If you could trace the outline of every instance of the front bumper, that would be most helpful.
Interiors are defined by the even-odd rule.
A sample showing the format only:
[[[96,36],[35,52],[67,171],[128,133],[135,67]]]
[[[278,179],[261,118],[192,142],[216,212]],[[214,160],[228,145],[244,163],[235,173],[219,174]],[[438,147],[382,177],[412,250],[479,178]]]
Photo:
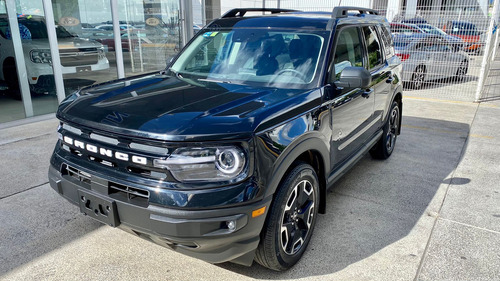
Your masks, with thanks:
[[[39,83],[39,78],[43,76],[53,76],[52,65],[45,63],[33,63],[29,58],[25,56],[27,67],[27,72],[28,80],[30,85],[35,85]],[[109,62],[106,57],[98,60],[97,64],[68,67],[61,66],[62,74],[83,73],[102,70],[109,69]]]
[[[114,205],[115,222],[110,223],[90,213],[93,218],[105,223],[118,227],[132,234],[190,256],[204,260],[211,263],[219,263],[229,261],[250,266],[259,242],[259,236],[265,220],[267,211],[271,203],[271,197],[258,202],[242,206],[201,210],[188,210],[168,208],[152,204],[148,204],[140,206],[133,202],[126,200],[120,200],[110,194],[106,179],[84,173],[91,178],[84,183],[69,175],[65,175],[52,164],[49,169],[49,181],[52,188],[65,198],[82,209],[82,194],[108,202]],[[266,213],[252,219],[252,211],[265,207]],[[231,231],[228,227],[228,221],[233,221],[237,224],[235,230]]]

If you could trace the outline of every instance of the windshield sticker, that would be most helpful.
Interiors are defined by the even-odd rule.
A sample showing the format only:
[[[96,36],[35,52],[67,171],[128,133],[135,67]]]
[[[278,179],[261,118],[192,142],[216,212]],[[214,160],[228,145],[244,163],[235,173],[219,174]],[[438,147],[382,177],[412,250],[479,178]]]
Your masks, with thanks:
[[[215,37],[218,33],[219,32],[205,32],[203,35],[203,37],[207,38],[211,37]]]

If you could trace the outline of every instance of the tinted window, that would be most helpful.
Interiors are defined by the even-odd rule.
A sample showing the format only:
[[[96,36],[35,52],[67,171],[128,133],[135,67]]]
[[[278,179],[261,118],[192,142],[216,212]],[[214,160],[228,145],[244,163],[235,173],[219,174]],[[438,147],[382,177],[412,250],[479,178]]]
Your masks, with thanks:
[[[450,34],[457,35],[467,35],[476,36],[480,34],[477,30],[476,26],[470,23],[456,22],[452,22],[452,27],[450,31]]]
[[[378,40],[376,31],[375,30],[374,26],[369,26],[371,27],[363,27],[363,33],[364,35],[367,48],[368,60],[368,69],[373,69],[381,65],[382,61],[381,46]]]
[[[389,58],[393,56],[394,55],[394,51],[392,47],[393,45],[392,35],[391,34],[387,26],[383,25],[380,25],[379,31],[380,31],[381,38],[384,44],[384,51],[386,58]]]
[[[359,29],[355,27],[349,27],[341,30],[337,38],[337,44],[335,49],[334,62],[334,72],[331,73],[336,75],[330,78],[330,81],[334,80],[338,80],[342,71],[345,67],[354,66],[363,66],[363,57],[362,46],[359,34]]]

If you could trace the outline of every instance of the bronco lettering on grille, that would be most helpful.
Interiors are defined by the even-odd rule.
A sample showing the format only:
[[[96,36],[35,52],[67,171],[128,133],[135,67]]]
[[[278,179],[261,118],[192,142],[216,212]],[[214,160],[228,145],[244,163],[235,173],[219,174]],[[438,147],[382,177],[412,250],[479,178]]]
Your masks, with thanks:
[[[147,158],[145,157],[134,155],[130,156],[129,154],[121,152],[110,150],[112,149],[101,148],[94,145],[88,144],[78,140],[74,140],[73,138],[66,136],[65,135],[62,139],[65,143],[73,146],[77,148],[83,149],[93,153],[99,154],[110,158],[114,158],[123,161],[127,161],[131,160],[134,164],[147,165]]]

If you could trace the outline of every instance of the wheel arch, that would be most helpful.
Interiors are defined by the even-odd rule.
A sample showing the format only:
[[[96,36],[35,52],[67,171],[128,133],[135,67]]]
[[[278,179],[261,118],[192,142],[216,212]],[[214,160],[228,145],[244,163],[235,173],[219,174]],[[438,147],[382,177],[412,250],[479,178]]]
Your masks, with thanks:
[[[287,147],[294,147],[287,151],[287,149],[277,158],[268,177],[267,186],[265,197],[275,194],[279,186],[294,167],[300,163],[306,163],[312,166],[318,176],[320,195],[320,206],[318,210],[321,213],[325,213],[326,203],[326,182],[327,172],[330,168],[329,161],[330,157],[330,153],[325,142],[320,137],[310,136],[307,138],[302,138],[293,143]]]
[[[398,132],[398,136],[401,132],[402,116],[403,109],[403,105],[402,98],[403,100],[402,93],[402,89],[397,89],[397,91],[392,101],[391,102],[391,106],[394,101],[397,102],[400,110],[399,113],[399,117]]]

